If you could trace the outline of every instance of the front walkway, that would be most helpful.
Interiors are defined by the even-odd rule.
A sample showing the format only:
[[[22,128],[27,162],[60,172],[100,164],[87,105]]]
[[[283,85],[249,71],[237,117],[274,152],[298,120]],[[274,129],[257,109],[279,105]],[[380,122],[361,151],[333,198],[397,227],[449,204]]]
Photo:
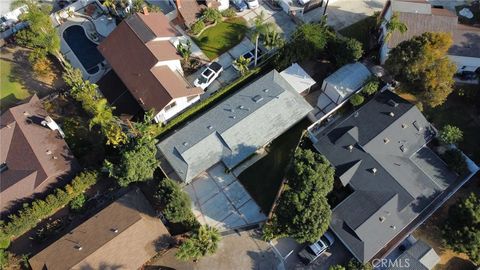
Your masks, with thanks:
[[[193,203],[192,209],[198,221],[202,224],[207,224],[219,228],[220,231],[226,231],[245,226],[256,224],[262,221],[266,220],[266,215],[262,213],[260,208],[233,174],[226,172],[225,167],[221,164],[217,164],[202,174],[185,187],[184,191],[188,193]]]

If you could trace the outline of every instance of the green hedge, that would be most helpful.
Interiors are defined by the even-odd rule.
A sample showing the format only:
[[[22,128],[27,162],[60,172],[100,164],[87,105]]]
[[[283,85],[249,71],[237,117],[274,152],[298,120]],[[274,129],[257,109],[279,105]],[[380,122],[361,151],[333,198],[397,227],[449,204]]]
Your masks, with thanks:
[[[53,193],[49,195],[43,200],[37,199],[30,204],[26,204],[18,213],[9,215],[9,222],[3,223],[0,226],[0,243],[2,244],[2,248],[7,248],[11,240],[25,233],[35,227],[39,222],[55,213],[57,211],[65,206],[76,197],[84,192],[98,181],[98,173],[94,171],[88,171],[81,173],[74,178],[70,184],[68,184],[63,188],[57,188]]]
[[[233,89],[253,76],[258,74],[266,68],[271,58],[265,61],[262,65],[257,67],[253,69],[246,75],[237,79],[232,83],[216,92],[206,99],[195,104],[185,111],[179,115],[174,118],[169,122],[165,125],[159,128],[156,137],[163,135],[163,134],[189,119],[194,115],[209,107],[211,105],[218,101],[227,94]]]

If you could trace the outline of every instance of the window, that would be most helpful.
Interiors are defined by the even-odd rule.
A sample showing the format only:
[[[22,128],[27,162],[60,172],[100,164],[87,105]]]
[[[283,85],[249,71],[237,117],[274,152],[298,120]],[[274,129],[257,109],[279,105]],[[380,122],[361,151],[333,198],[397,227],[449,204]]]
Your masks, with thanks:
[[[165,106],[164,110],[167,111],[174,107],[176,104],[176,103],[174,100],[173,102],[169,104],[166,106]]]

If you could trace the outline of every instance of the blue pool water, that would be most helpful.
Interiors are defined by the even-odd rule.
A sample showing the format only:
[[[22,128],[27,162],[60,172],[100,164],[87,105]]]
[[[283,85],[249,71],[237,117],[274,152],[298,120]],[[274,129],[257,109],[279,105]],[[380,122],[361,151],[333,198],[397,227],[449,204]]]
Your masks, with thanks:
[[[73,52],[77,57],[85,69],[89,74],[95,74],[99,69],[98,64],[102,62],[104,59],[103,57],[97,49],[97,44],[93,43],[90,39],[88,39],[82,26],[78,25],[74,25],[65,29],[63,33],[63,37],[66,42]]]

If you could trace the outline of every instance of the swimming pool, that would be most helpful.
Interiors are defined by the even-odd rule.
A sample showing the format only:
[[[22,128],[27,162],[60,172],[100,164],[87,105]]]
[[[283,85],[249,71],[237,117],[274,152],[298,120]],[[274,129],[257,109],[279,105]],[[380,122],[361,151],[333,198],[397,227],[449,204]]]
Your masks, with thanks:
[[[94,74],[100,70],[98,64],[102,62],[104,59],[103,57],[97,49],[97,45],[93,42],[87,37],[83,27],[79,25],[74,25],[65,29],[63,33],[63,38],[68,45],[79,60],[83,66],[86,71],[90,74]]]

